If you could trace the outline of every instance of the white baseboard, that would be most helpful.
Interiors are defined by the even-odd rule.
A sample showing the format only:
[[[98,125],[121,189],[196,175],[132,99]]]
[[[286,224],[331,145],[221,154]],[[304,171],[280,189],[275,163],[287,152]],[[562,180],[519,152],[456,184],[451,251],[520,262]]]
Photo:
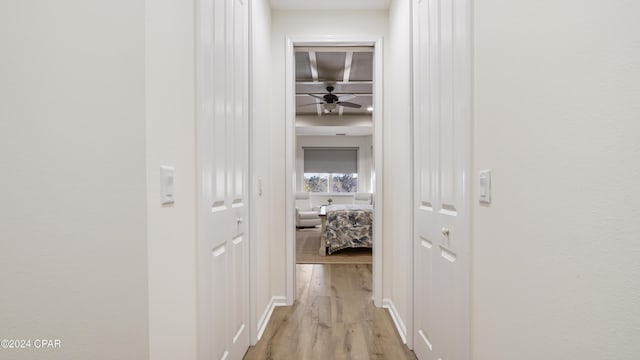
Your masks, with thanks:
[[[273,296],[270,301],[262,315],[258,323],[257,331],[257,340],[260,340],[269,321],[275,307],[280,306],[286,306],[286,296]]]
[[[383,299],[382,307],[388,310],[393,320],[399,334],[404,344],[408,343],[407,342],[407,329],[394,304],[391,299]]]

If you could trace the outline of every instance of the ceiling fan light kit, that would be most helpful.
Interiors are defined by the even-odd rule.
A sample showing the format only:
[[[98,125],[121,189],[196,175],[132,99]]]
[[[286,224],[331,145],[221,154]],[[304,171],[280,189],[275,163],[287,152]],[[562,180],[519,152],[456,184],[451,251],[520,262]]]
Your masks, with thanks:
[[[324,108],[326,111],[331,112],[336,109],[337,105],[334,103],[324,103]]]

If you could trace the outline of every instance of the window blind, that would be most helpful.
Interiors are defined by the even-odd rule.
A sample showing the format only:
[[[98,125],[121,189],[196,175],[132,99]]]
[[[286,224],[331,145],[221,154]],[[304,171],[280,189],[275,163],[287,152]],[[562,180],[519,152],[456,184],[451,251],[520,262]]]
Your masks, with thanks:
[[[304,152],[304,173],[357,173],[358,171],[357,161],[358,155],[358,148],[303,148]]]

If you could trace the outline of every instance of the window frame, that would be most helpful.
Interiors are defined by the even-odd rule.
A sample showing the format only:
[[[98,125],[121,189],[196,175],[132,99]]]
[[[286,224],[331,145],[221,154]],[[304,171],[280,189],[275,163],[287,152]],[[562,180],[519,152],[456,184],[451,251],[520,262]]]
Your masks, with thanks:
[[[356,171],[356,173],[303,173],[303,186],[304,192],[312,193],[317,194],[329,194],[333,193],[348,194],[353,194],[357,193],[360,186],[359,179],[359,175]],[[333,185],[334,183],[333,176],[343,176],[347,174],[351,174],[356,181],[355,187],[355,191],[334,191]],[[308,191],[306,186],[307,182],[307,174],[311,174],[320,178],[326,176],[327,181],[326,182],[327,185],[326,190],[328,191]]]

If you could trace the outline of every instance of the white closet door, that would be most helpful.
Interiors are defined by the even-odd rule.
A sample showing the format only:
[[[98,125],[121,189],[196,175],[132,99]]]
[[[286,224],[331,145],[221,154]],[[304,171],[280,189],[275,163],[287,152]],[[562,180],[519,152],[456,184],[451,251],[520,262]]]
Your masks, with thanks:
[[[414,74],[414,165],[415,183],[414,296],[414,347],[418,358],[432,360],[469,360],[470,335],[470,90],[469,0],[413,0]]]
[[[198,285],[199,359],[241,359],[249,346],[249,248],[246,219],[247,215],[248,109],[248,2],[241,0],[198,0],[198,70],[197,75],[199,200],[198,219]]]

